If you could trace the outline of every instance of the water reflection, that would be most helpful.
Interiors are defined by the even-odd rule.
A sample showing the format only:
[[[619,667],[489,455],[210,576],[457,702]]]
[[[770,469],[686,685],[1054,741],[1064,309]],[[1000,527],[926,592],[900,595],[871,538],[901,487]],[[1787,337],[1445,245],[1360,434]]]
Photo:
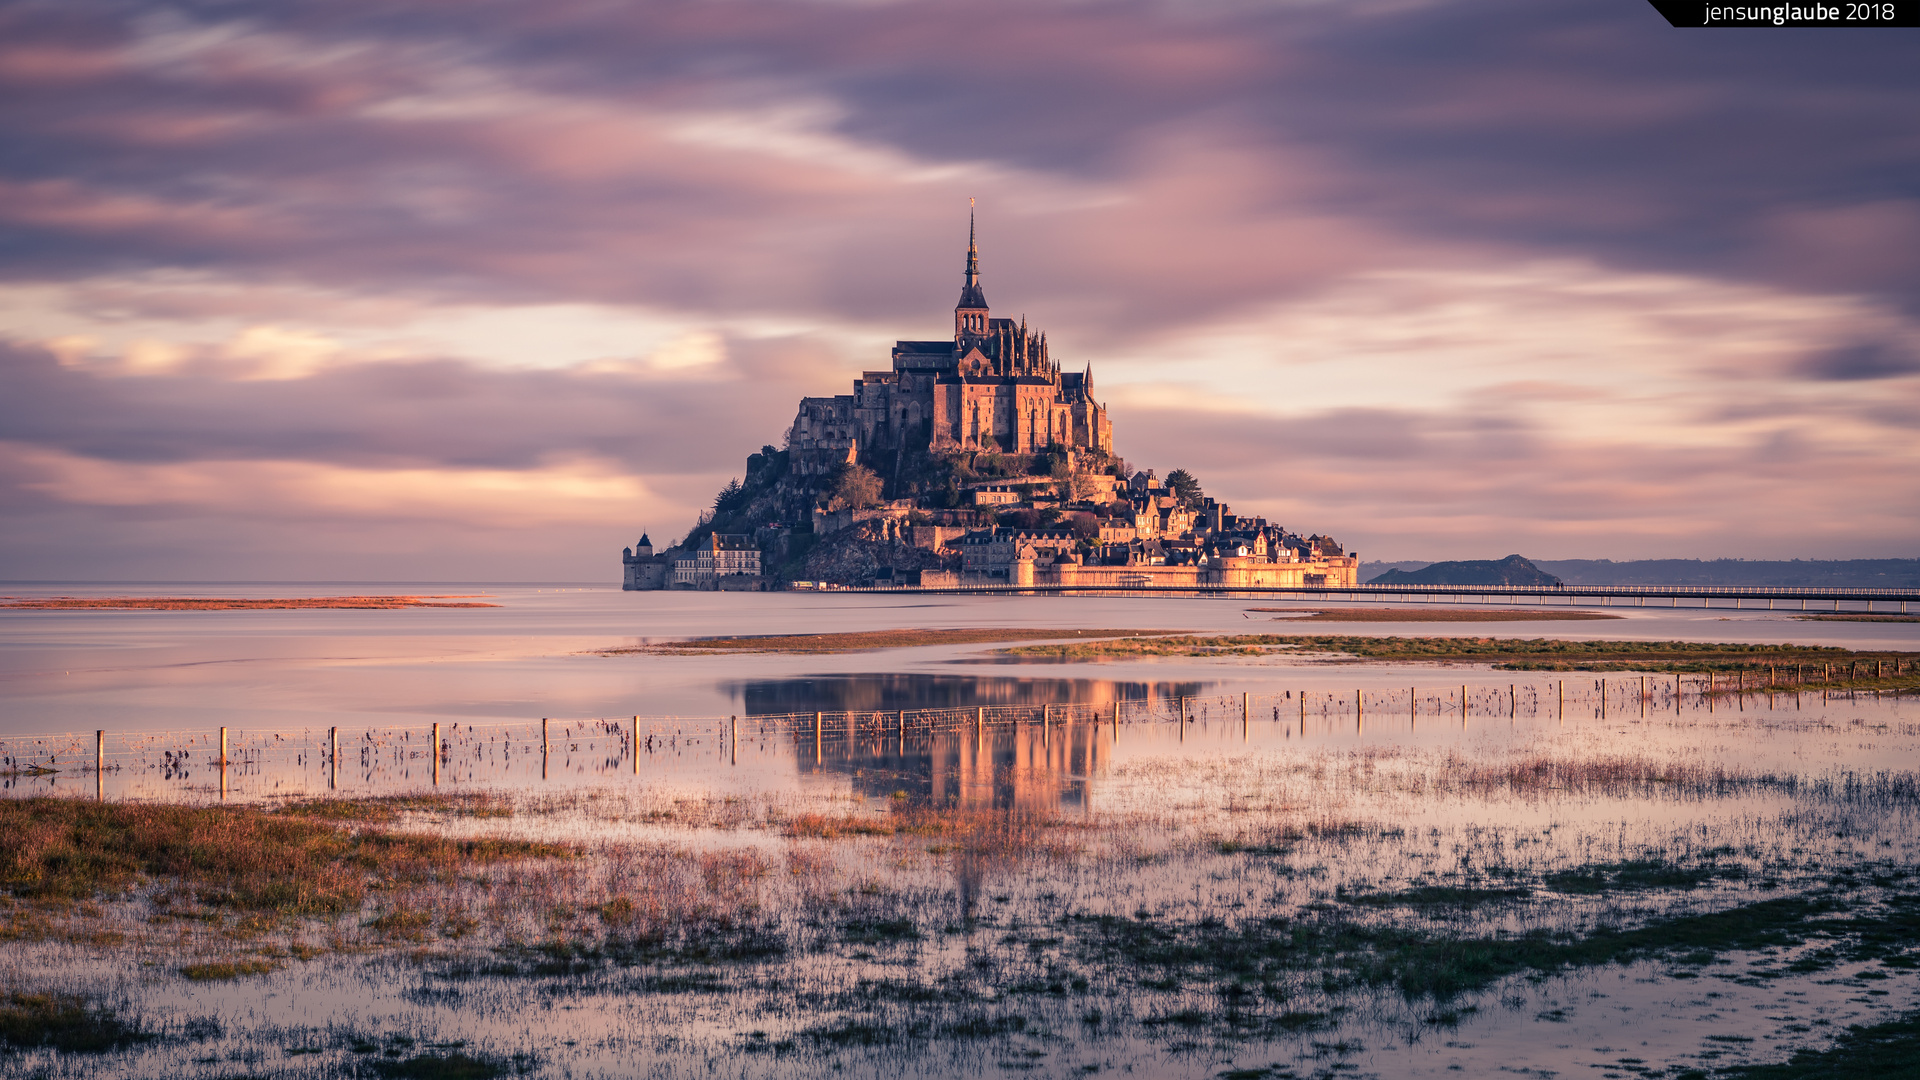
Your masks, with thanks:
[[[810,734],[794,733],[802,774],[834,773],[847,775],[855,792],[865,796],[912,799],[932,806],[1007,809],[1035,812],[1091,808],[1090,782],[1110,764],[1115,731],[1111,725],[1083,720],[1050,722],[1045,718],[1000,728],[953,731],[910,739],[875,737],[846,732],[823,746],[819,761],[812,758]]]
[[[860,712],[1060,704],[1105,705],[1113,702],[1201,696],[1217,684],[1204,681],[1121,681],[1101,679],[982,677],[967,675],[901,673],[827,675],[801,678],[724,681],[718,688],[742,704],[747,715],[823,712]]]
[[[1113,733],[1086,719],[1111,716],[1114,705],[1201,697],[1213,684],[1200,681],[1125,681],[1090,679],[1030,679],[939,674],[879,673],[726,682],[720,688],[742,702],[750,718],[822,714],[821,744],[816,755],[812,732],[803,726],[792,734],[795,757],[802,776],[844,775],[855,793],[875,797],[902,797],[937,806],[1048,812],[1091,809],[1091,782],[1111,761]],[[1062,709],[1058,719],[1048,714],[1055,705]],[[901,713],[920,714],[903,723]]]

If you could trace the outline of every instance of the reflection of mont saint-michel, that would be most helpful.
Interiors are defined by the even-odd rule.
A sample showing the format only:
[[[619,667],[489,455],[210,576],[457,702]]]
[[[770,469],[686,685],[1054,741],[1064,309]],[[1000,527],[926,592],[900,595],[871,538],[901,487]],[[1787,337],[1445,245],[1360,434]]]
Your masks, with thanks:
[[[1114,704],[1176,701],[1203,695],[1212,684],[1193,681],[1119,681],[1102,679],[882,673],[741,681],[730,685],[744,709],[743,730],[750,731],[756,717],[788,718],[819,711],[823,732],[817,759],[811,730],[803,724],[788,728],[801,774],[845,775],[856,793],[881,799],[903,791],[917,800],[934,804],[1039,811],[1086,807],[1087,780],[1110,765],[1114,732],[1099,721],[1112,715]],[[980,731],[966,723],[976,709],[984,709],[991,722]],[[901,709],[915,718],[903,738],[894,723]],[[946,722],[928,729],[927,711],[946,712]],[[1051,727],[1042,723],[1044,707],[1053,706],[1057,717]]]
[[[657,552],[648,537],[624,552],[625,589],[754,589],[819,585],[1094,585],[1151,588],[1210,586],[1349,586],[1356,582],[1358,558],[1327,536],[1301,536],[1258,517],[1242,517],[1204,494],[1197,479],[1186,472],[1133,471],[1115,452],[1108,408],[1095,398],[1091,364],[1074,373],[1053,357],[1047,335],[1019,319],[993,317],[981,284],[977,246],[970,230],[966,269],[949,340],[896,342],[890,370],[865,372],[848,395],[803,398],[782,449],[768,445],[747,458],[745,476],[728,484],[684,539]]]

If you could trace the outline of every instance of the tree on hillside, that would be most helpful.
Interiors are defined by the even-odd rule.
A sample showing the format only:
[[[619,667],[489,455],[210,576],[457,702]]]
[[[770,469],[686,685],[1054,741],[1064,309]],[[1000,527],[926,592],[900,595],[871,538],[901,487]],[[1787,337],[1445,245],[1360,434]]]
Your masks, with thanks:
[[[1180,500],[1183,505],[1190,509],[1197,509],[1204,503],[1205,495],[1200,483],[1192,474],[1183,469],[1176,469],[1167,476],[1165,481],[1166,485]]]
[[[841,471],[834,484],[828,506],[829,511],[837,511],[841,509],[863,509],[871,507],[880,501],[882,490],[882,481],[872,470],[858,464],[850,464]]]

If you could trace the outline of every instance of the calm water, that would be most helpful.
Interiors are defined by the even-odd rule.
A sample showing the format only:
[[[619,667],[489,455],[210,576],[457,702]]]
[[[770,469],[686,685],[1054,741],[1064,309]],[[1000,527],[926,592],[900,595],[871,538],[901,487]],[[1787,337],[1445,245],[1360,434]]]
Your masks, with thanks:
[[[365,729],[536,721],[542,717],[719,716],[748,712],[910,708],[1040,700],[1073,701],[1118,685],[1121,693],[1263,692],[1443,685],[1461,680],[1435,666],[1350,666],[1276,659],[1254,665],[1185,661],[1011,667],[993,662],[990,646],[959,646],[825,656],[600,656],[593,650],[687,636],[837,632],[908,627],[1134,628],[1204,631],[1342,633],[1824,643],[1860,648],[1920,649],[1920,624],[1797,622],[1787,613],[1620,608],[1621,620],[1554,623],[1289,624],[1252,609],[1272,602],[1196,599],[937,597],[812,594],[627,593],[605,587],[339,584],[327,585],[4,586],[3,595],[298,595],[486,593],[500,608],[237,612],[0,611],[0,734],[232,729],[286,734],[338,726]]]
[[[0,1060],[19,1075],[340,1076],[362,1067],[375,1044],[403,1055],[434,1046],[519,1061],[535,1075],[1214,1076],[1236,1068],[1270,1076],[1589,1075],[1778,1060],[1843,1028],[1920,1008],[1920,979],[1910,969],[1821,961],[1818,943],[1725,953],[1702,968],[1660,959],[1502,981],[1442,1004],[1380,988],[1331,989],[1306,971],[1267,986],[1268,1011],[1312,1020],[1256,1032],[1222,1021],[1219,985],[1096,974],[1081,988],[1076,919],[1148,917],[1173,929],[1266,915],[1373,919],[1447,935],[1577,931],[1820,891],[1858,875],[1858,902],[1879,903],[1920,867],[1920,701],[1755,694],[1709,701],[1666,678],[1595,677],[1290,660],[1005,665],[981,645],[822,656],[601,656],[593,650],[679,636],[969,626],[1285,631],[1256,601],[627,594],[607,589],[420,585],[383,592],[493,594],[501,609],[172,613],[0,612],[0,741],[12,762],[50,762],[57,771],[4,777],[8,792],[243,802],[315,793],[498,792],[516,808],[507,819],[413,814],[408,828],[582,842],[593,858],[442,906],[485,908],[506,937],[436,935],[397,951],[366,914],[328,929],[342,944],[238,982],[191,983],[174,973],[184,962],[260,952],[229,923],[149,929],[140,904],[124,904],[126,949],[51,940],[10,944],[1,963],[8,986],[108,992],[165,1039],[101,1060],[36,1052]],[[730,898],[791,943],[782,957],[750,965],[584,964],[557,974],[511,969],[512,944],[605,933],[590,915],[607,897],[693,858],[721,860],[675,888],[714,888],[714,865],[769,866]],[[1920,648],[1920,625],[1796,622],[1783,613],[1626,609],[1612,622],[1298,626],[1300,632],[1642,638]],[[1018,811],[1049,823],[1051,840],[984,862],[908,831],[827,839],[792,824],[809,814],[884,822],[908,807]],[[1517,887],[1511,903],[1426,912],[1356,904],[1351,898],[1440,885]],[[1699,871],[1682,886],[1582,893],[1553,876],[1639,862]],[[271,596],[359,593],[371,587],[148,587],[99,592]],[[842,929],[890,920],[918,931],[878,942]],[[93,730],[109,731],[109,774],[92,773]],[[646,873],[629,866],[632,850],[680,853]],[[229,768],[220,771],[213,728],[229,727]]]

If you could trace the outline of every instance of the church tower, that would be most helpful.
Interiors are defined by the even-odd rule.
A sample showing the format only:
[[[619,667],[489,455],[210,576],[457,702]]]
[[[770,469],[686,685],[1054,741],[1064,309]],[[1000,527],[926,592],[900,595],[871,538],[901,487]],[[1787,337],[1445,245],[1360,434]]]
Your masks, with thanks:
[[[969,338],[983,337],[989,331],[989,309],[979,282],[978,257],[973,215],[970,210],[969,239],[965,277],[959,301],[955,309],[955,341],[962,342]]]

